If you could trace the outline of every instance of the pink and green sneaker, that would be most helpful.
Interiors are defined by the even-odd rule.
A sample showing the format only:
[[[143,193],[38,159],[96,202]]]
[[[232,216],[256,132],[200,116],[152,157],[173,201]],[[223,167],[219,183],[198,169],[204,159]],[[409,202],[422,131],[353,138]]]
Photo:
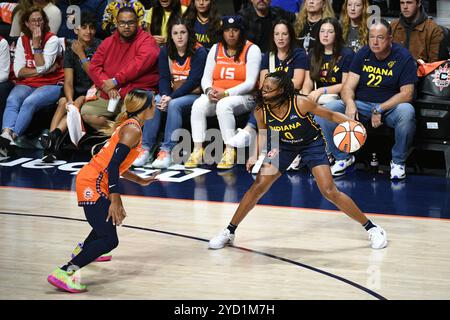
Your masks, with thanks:
[[[74,275],[77,273],[72,272],[70,273],[59,268],[57,268],[48,276],[47,281],[55,287],[68,292],[73,293],[81,293],[87,291],[87,286],[80,283],[78,278]]]
[[[98,262],[104,262],[111,261],[112,259],[112,253],[110,252],[105,254],[104,254],[93,261]],[[72,253],[71,258],[72,259],[76,256],[81,252],[83,247],[83,243],[81,242],[82,243],[78,243],[76,247],[74,249]]]

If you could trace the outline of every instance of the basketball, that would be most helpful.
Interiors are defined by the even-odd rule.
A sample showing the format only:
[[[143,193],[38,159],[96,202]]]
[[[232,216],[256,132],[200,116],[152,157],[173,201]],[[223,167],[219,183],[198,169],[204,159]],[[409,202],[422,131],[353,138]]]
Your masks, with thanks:
[[[366,132],[365,128],[361,125],[354,122],[347,121],[342,123],[341,123],[335,128],[333,136],[333,140],[337,148],[342,151],[347,153],[351,153],[355,152],[360,149],[365,142],[366,138]]]

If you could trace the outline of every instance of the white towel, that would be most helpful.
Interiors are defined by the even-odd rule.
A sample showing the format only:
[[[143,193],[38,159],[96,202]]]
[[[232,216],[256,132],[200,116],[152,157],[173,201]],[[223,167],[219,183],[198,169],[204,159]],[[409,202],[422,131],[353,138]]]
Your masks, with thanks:
[[[85,130],[79,109],[75,106],[72,104],[68,104],[70,105],[67,105],[68,112],[67,113],[67,122],[70,138],[73,144],[78,147],[78,144],[81,138],[86,134]]]

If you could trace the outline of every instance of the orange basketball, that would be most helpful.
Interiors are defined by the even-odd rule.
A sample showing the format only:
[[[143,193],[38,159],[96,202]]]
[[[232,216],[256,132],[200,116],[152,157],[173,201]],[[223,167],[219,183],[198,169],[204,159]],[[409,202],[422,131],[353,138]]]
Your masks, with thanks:
[[[340,123],[334,130],[333,139],[335,144],[338,149],[344,152],[348,153],[352,153],[360,149],[366,140],[366,132],[365,128],[361,125],[354,122],[345,121],[347,122]]]

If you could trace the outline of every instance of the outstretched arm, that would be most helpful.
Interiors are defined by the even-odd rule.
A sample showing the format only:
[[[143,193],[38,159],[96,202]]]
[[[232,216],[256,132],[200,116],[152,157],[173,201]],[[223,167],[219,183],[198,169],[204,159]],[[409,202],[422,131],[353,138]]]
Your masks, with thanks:
[[[332,111],[313,102],[309,99],[299,96],[297,98],[297,105],[300,106],[300,111],[304,114],[309,112],[314,114],[324,119],[337,123],[341,123],[347,121],[355,121],[344,114]]]

